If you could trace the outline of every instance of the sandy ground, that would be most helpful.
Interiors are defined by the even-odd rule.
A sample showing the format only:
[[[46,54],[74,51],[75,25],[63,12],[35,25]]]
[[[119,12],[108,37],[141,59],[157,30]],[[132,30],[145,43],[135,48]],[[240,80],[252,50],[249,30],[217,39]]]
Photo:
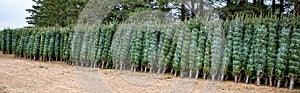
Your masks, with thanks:
[[[84,93],[82,92],[89,93],[286,93],[284,92],[293,93],[300,93],[300,90],[289,90],[286,88],[277,88],[265,86],[258,86],[251,84],[235,83],[231,81],[219,82],[217,81],[213,82],[208,80],[198,79],[179,78],[166,74],[154,74],[138,72],[126,71],[122,71],[111,69],[107,69],[103,70],[95,68],[73,67],[61,62],[49,62],[31,61],[27,59],[18,58],[14,58],[13,55],[2,55],[0,52],[0,93]]]

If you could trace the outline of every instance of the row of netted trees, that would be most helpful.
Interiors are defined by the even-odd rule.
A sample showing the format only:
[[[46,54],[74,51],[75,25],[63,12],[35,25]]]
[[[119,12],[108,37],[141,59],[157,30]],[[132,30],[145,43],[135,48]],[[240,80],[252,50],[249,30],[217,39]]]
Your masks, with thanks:
[[[238,82],[243,76],[247,76],[246,77],[245,83],[249,83],[249,80],[253,75],[256,79],[256,84],[260,85],[261,78],[264,78],[265,84],[269,84],[271,86],[277,82],[277,87],[280,87],[282,81],[284,78],[287,86],[288,82],[287,76],[290,80],[290,89],[292,89],[294,85],[294,82],[300,74],[300,38],[299,19],[293,18],[284,18],[280,20],[273,18],[244,19],[246,20],[236,20],[226,23],[226,37],[224,51],[224,56],[222,61],[232,65],[229,65],[230,71],[235,77],[235,82]]]
[[[0,50],[5,54],[15,54],[16,57],[22,57],[34,60],[49,61],[62,61],[67,62],[71,64],[83,66],[91,66],[96,67],[98,65],[97,62],[107,62],[111,60],[110,55],[110,47],[113,34],[116,30],[116,27],[113,25],[104,25],[92,27],[86,25],[82,26],[81,24],[80,28],[67,27],[63,28],[58,27],[38,28],[14,29],[15,30],[9,29],[5,29],[0,32]]]
[[[50,28],[40,28],[20,29],[13,30],[9,29],[6,29],[0,32],[0,36],[1,40],[0,45],[0,50],[3,51],[3,54],[15,54],[16,57],[23,57],[35,60],[52,61],[67,61],[69,60],[70,52],[71,39],[73,31],[71,28],[60,28],[52,27]]]
[[[14,54],[19,57],[29,58],[34,60],[53,61],[66,61],[71,64],[81,66],[121,69],[130,69],[133,71],[140,71],[154,73],[170,73],[182,77],[197,78],[201,75],[204,79],[209,78],[213,80],[222,80],[233,79],[237,82],[245,81],[245,83],[251,83],[251,81],[256,80],[256,84],[260,85],[263,80],[266,84],[279,86],[290,84],[291,90],[300,73],[300,21],[296,18],[284,18],[280,19],[272,18],[236,18],[235,20],[224,22],[217,19],[203,20],[194,20],[189,22],[177,24],[164,24],[152,22],[138,23],[129,23],[117,25],[99,25],[95,26],[85,25],[81,25],[74,28],[45,28],[23,29],[11,30],[7,29],[0,32],[0,49],[5,54]]]

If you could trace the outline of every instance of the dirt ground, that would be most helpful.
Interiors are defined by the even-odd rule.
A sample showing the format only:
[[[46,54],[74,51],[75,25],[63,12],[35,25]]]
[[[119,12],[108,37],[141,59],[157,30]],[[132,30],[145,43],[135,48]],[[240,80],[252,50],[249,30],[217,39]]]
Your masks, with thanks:
[[[90,93],[287,93],[300,93],[300,90],[289,90],[286,88],[277,88],[265,86],[258,86],[251,84],[235,83],[231,81],[219,82],[217,81],[213,82],[208,80],[198,79],[179,78],[166,74],[151,74],[147,73],[126,71],[122,71],[111,69],[107,69],[103,70],[95,68],[74,67],[61,62],[47,62],[33,61],[26,59],[20,58],[16,58],[12,55],[4,55],[0,53],[0,93],[83,93],[81,92]]]

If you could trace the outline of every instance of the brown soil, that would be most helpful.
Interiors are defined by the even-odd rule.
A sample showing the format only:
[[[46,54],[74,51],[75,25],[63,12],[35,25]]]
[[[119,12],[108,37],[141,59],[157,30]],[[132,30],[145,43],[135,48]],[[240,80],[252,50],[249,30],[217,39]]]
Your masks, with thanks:
[[[279,88],[264,86],[258,86],[251,84],[235,83],[231,81],[219,82],[217,81],[213,82],[208,80],[198,79],[178,78],[171,75],[165,74],[162,75],[160,74],[136,72],[128,71],[122,71],[111,69],[107,69],[103,70],[95,68],[73,67],[61,62],[47,62],[33,61],[26,59],[20,58],[16,58],[12,55],[4,55],[0,53],[0,93],[21,93],[19,92],[26,93],[75,93],[80,93],[84,92],[89,93],[106,93],[110,92],[117,93],[189,93],[256,93],[283,93],[287,92],[292,93],[300,93],[300,90],[289,90],[286,88]]]

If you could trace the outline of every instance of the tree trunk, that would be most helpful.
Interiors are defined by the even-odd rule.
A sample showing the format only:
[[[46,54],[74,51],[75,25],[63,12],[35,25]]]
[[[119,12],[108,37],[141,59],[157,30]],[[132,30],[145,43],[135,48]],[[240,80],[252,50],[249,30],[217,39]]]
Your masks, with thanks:
[[[236,84],[238,81],[238,75],[235,74],[234,76],[235,82]]]
[[[284,8],[283,6],[284,0],[280,0],[280,6],[279,4],[280,9],[279,13],[279,17],[282,15]]]
[[[273,81],[273,86],[276,86],[277,82],[277,81],[276,77]]]
[[[189,74],[189,78],[192,78],[192,70],[190,70]]]
[[[182,2],[180,11],[181,13],[181,17],[180,18],[182,22],[185,21],[186,17],[186,9],[184,4]]]
[[[241,4],[241,5],[246,3],[246,1],[244,0],[240,0],[239,4]]]
[[[265,85],[268,85],[268,78],[265,78]]]
[[[171,74],[172,74],[174,70],[175,69],[171,69],[170,75]]]
[[[224,73],[221,74],[221,79],[219,80],[224,81]]]
[[[245,83],[248,84],[249,84],[249,79],[250,75],[246,75],[246,79]]]
[[[126,64],[124,63],[123,62],[123,66],[122,70],[124,70],[126,68]]]
[[[180,74],[180,77],[183,77],[183,70]]]
[[[93,64],[93,62],[90,62],[88,66],[88,67],[92,68]]]
[[[228,6],[232,4],[231,0],[227,0],[227,4]]]
[[[191,10],[192,14],[196,14],[195,3],[195,1],[193,0],[191,0]]]
[[[253,0],[253,5],[256,5],[257,3],[257,1],[255,0]]]
[[[115,63],[113,66],[113,68],[117,70],[118,69]],[[99,64],[98,65],[99,67]]]
[[[295,14],[296,16],[300,15],[300,2],[296,2],[294,6],[295,8]]]
[[[284,87],[288,87],[288,83],[289,81],[287,77],[285,80]]]
[[[204,16],[205,15],[204,12],[204,4],[203,0],[200,0],[199,9],[200,14],[200,18]],[[228,3],[227,5],[230,5],[231,1],[230,3],[230,0],[227,0],[227,4]]]
[[[149,73],[152,73],[153,68],[151,66],[150,69]]]
[[[275,0],[272,0],[272,13],[275,14]]]
[[[240,82],[242,77],[242,74],[240,74],[238,78],[238,82]]]
[[[221,79],[221,75],[219,74],[217,74],[217,76],[218,78],[216,79],[220,81]]]
[[[206,80],[206,74],[204,74],[203,77],[204,80]]]
[[[269,86],[272,86],[272,76],[274,75],[269,75]]]
[[[121,63],[120,66],[120,70],[124,69],[123,68],[123,63]]]
[[[134,72],[136,72],[137,67],[134,67]]]
[[[226,75],[225,80],[228,80],[228,77],[230,76]]]
[[[131,71],[133,71],[134,67],[132,63],[131,67]]]
[[[105,68],[108,68],[108,62],[105,62]]]
[[[260,0],[259,4],[260,2],[260,5],[264,5],[264,0]]]
[[[212,74],[212,81],[216,80],[215,79],[216,74]]]
[[[177,71],[175,70],[174,78],[175,77],[177,76]]]
[[[280,87],[281,80],[278,80],[277,83],[277,88],[281,88]]]
[[[102,61],[102,65],[101,67],[103,70],[104,67],[104,63],[106,62]]]
[[[290,82],[289,89],[292,90],[293,88],[294,82],[294,78],[292,77],[290,78]]]
[[[198,78],[199,70],[196,71],[195,79],[197,79]]]
[[[146,74],[147,70],[147,66],[144,66],[144,71]]]
[[[260,83],[260,78],[261,78],[258,74],[257,77],[256,83],[259,87]]]
[[[166,68],[165,66],[162,73],[164,74],[166,72]]]
[[[161,67],[160,66],[157,72],[159,75],[160,73]]]

